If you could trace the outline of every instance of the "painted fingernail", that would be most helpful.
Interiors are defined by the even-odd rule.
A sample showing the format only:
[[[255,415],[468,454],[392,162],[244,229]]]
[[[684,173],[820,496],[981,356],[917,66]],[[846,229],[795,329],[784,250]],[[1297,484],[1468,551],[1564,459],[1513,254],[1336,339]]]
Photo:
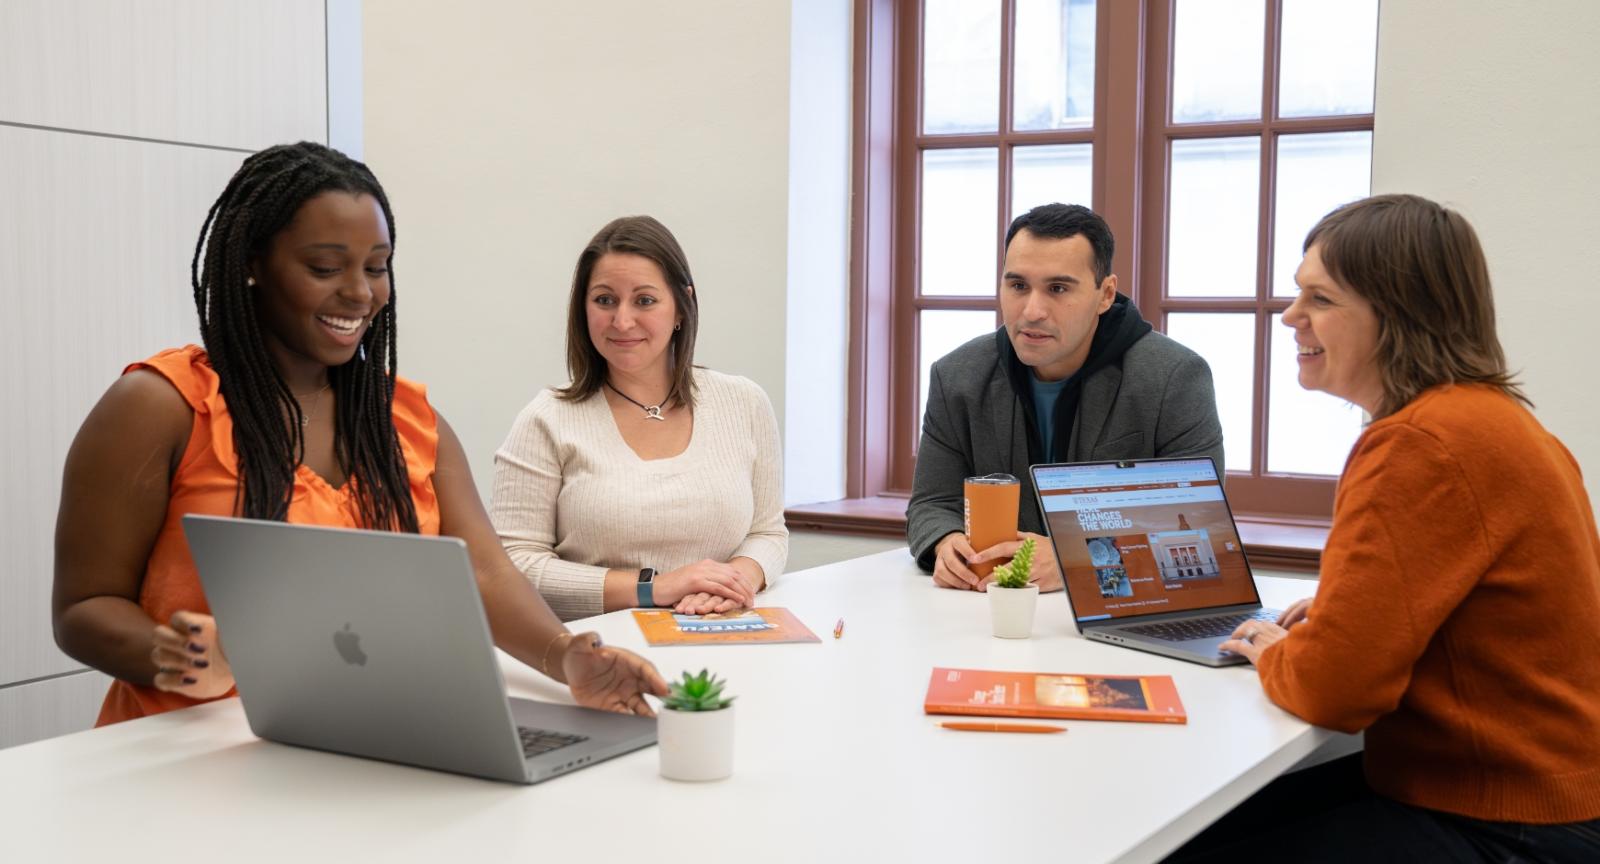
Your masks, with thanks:
[[[190,652],[200,654],[205,653],[206,649],[202,646],[194,642],[190,642],[187,647]]]
[[[209,668],[209,661],[202,659],[196,659],[192,661],[192,665],[196,668]]]
[[[184,684],[192,685],[197,683],[197,679],[193,677],[189,676],[185,676],[181,679]]]

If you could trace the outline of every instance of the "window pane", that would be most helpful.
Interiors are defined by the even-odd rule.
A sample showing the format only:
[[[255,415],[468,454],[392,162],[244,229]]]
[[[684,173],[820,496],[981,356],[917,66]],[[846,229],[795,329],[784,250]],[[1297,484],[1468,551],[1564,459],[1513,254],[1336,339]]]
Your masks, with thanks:
[[[1292,296],[1298,292],[1292,277],[1300,263],[1305,236],[1320,218],[1339,205],[1368,196],[1370,189],[1372,132],[1368,131],[1290,135],[1279,136],[1273,251],[1273,288],[1277,296]]]
[[[951,310],[925,310],[919,313],[919,354],[918,429],[925,414],[930,382],[930,374],[933,363],[973,338],[993,331],[998,327],[996,313],[991,311]]]
[[[1370,113],[1373,109],[1378,0],[1284,0],[1282,6],[1279,116],[1291,117]]]
[[[1020,130],[1079,128],[1092,125],[1094,88],[1096,31],[1096,0],[1017,0],[1013,55],[1015,59],[1013,128]]]
[[[1172,122],[1203,122],[1260,118],[1262,105],[1266,0],[1176,0],[1172,93]]]
[[[1013,149],[1012,219],[1038,205],[1057,202],[1092,207],[1092,144],[1087,144],[1017,147]]]
[[[1281,315],[1273,315],[1271,329],[1267,471],[1275,473],[1290,473],[1338,475],[1362,428],[1363,414],[1361,409],[1336,397],[1321,392],[1305,390],[1298,384],[1298,363],[1293,330],[1282,325]]]
[[[1249,471],[1252,465],[1254,364],[1255,358],[1254,313],[1172,313],[1167,316],[1167,335],[1199,353],[1210,366],[1223,433],[1226,466],[1231,470]]]
[[[925,132],[931,134],[981,132],[992,132],[998,129],[999,100],[1000,0],[926,0],[924,7],[923,80],[923,123]]]
[[[923,151],[921,236],[920,240],[921,292],[927,295],[994,295],[998,285],[996,234],[996,212],[998,192],[998,152],[992,148]]]
[[[1172,141],[1167,288],[1168,296],[1255,296],[1258,233],[1259,137]]]

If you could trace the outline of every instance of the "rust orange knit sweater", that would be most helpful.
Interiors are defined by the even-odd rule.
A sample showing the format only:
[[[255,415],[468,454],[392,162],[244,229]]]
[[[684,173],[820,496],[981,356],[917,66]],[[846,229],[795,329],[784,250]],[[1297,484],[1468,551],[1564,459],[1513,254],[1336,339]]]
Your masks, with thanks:
[[[1600,538],[1577,463],[1523,406],[1493,388],[1473,385],[1434,387],[1389,417],[1373,422],[1357,443],[1340,478],[1317,596],[1309,618],[1261,655],[1258,672],[1270,699],[1311,723],[1346,731],[1366,730],[1365,771],[1373,790],[1404,803],[1489,820],[1548,824],[1600,818]]]

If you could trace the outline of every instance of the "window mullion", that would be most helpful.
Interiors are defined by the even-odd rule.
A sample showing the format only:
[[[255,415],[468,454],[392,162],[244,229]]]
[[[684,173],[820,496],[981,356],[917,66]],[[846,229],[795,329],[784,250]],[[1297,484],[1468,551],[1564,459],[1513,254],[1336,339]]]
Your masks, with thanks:
[[[1255,379],[1253,383],[1253,443],[1251,455],[1253,477],[1264,476],[1266,469],[1270,409],[1271,342],[1270,329],[1271,318],[1265,304],[1272,298],[1273,246],[1275,222],[1277,166],[1277,140],[1271,124],[1277,117],[1278,83],[1281,36],[1281,0],[1266,0],[1261,121],[1261,166],[1256,294],[1257,298],[1255,360]]]
[[[998,287],[998,277],[1004,266],[1004,236],[1008,227],[1012,193],[1012,148],[1008,142],[1014,126],[1013,107],[1015,36],[1015,0],[1001,0],[999,107],[997,151],[997,228],[995,236],[995,254],[994,281]]]

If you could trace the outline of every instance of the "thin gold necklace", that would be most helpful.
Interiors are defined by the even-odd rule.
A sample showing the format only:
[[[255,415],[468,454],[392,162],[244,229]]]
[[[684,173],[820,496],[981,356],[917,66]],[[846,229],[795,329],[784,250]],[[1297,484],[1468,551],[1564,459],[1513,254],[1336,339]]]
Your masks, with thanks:
[[[314,412],[307,413],[304,409],[304,400],[308,398],[314,398],[318,400],[313,406],[313,408],[320,408],[320,396],[331,387],[331,380],[313,393],[304,396],[300,394],[293,394],[302,407],[300,422],[301,428],[306,428],[315,416]]]

